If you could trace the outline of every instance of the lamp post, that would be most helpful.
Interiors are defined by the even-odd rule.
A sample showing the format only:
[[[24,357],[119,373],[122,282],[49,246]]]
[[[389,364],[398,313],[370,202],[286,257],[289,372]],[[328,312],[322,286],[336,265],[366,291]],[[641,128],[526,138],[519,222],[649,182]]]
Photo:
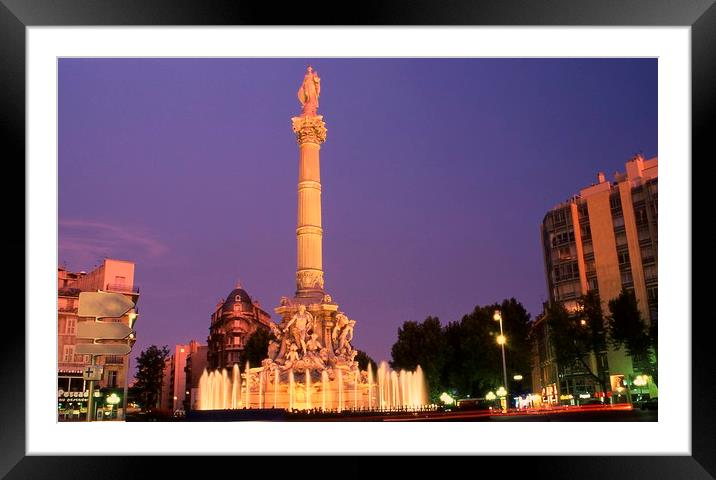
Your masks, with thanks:
[[[501,310],[496,310],[493,316],[493,320],[499,321],[500,329],[500,334],[497,339],[497,343],[501,346],[502,354],[503,376],[503,384],[506,390],[507,386],[506,363],[504,346],[506,342],[506,339],[503,332]]]

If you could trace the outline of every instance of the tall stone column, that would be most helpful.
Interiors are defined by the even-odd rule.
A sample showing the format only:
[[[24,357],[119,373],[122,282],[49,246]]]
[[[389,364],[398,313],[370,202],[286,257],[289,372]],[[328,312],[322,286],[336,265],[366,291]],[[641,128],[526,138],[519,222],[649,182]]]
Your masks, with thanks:
[[[292,118],[292,126],[297,138],[299,149],[298,202],[297,231],[297,271],[296,275],[297,297],[323,296],[324,288],[322,257],[321,185],[320,180],[320,167],[319,156],[320,146],[326,139],[326,128],[321,115],[309,114],[304,111],[303,115]]]

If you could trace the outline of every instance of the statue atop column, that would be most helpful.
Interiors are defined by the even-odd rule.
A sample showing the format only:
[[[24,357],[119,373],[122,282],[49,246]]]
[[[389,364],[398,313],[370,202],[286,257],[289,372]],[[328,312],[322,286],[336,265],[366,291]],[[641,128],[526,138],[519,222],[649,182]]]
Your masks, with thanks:
[[[299,100],[303,108],[303,116],[313,116],[317,114],[318,105],[318,99],[320,95],[320,79],[311,66],[308,66],[306,74],[297,94]]]

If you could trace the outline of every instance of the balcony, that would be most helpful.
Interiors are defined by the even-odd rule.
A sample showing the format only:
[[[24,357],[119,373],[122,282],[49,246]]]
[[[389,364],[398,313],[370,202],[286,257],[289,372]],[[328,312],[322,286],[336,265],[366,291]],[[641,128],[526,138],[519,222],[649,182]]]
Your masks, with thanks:
[[[107,284],[105,290],[105,291],[110,292],[122,293],[139,294],[139,287],[135,285],[119,284]]]
[[[109,356],[105,356],[105,364],[113,364],[120,365],[124,363],[123,359],[124,357],[123,356],[115,355],[107,355]]]

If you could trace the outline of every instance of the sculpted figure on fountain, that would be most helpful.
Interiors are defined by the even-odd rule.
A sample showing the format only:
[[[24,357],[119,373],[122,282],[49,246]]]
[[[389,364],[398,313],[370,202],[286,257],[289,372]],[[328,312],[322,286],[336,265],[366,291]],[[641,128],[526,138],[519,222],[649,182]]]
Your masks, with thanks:
[[[301,345],[303,355],[306,356],[306,336],[308,332],[313,330],[313,325],[314,319],[311,313],[306,311],[306,306],[300,303],[298,312],[293,316],[284,329],[284,333],[289,333],[296,343]]]
[[[342,330],[339,335],[338,342],[338,348],[341,349],[346,348],[352,350],[350,343],[353,337],[353,331],[356,321],[354,320],[349,320],[348,324],[344,326]]]
[[[295,362],[299,360],[298,348],[296,344],[292,342],[289,348],[289,351],[286,356],[286,360],[291,363]]]
[[[303,357],[307,368],[323,369],[325,366],[325,362],[322,356],[322,347],[318,339],[318,334],[314,332],[315,333],[311,333],[311,338],[307,342],[307,354]]]
[[[335,325],[332,331],[331,337],[333,342],[334,351],[338,352],[339,349],[338,344],[338,339],[342,331],[348,324],[350,320],[348,318],[344,313],[340,312],[336,314],[335,321]]]
[[[344,313],[338,313],[336,316],[336,323],[331,334],[334,350],[338,356],[345,356],[349,354],[352,349],[350,342],[353,337],[353,331],[356,321],[354,320],[350,320]]]
[[[269,322],[269,326],[275,339],[269,342],[268,353],[268,358],[273,362],[283,363],[284,358],[288,352],[288,336],[284,335],[283,331],[273,322]]]

